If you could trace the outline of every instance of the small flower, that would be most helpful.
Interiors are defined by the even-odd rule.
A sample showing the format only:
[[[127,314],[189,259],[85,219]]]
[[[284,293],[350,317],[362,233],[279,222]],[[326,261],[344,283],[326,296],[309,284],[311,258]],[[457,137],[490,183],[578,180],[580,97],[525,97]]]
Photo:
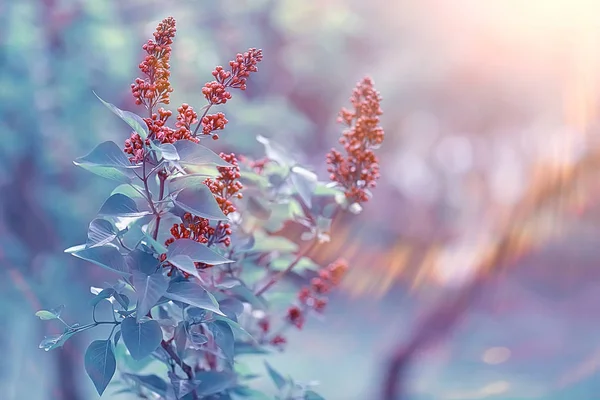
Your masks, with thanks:
[[[301,309],[296,306],[293,306],[288,309],[288,312],[287,317],[290,322],[299,329],[303,328],[304,322],[304,316]]]
[[[281,335],[276,335],[271,339],[270,343],[275,346],[281,347],[287,343],[287,340]]]
[[[205,116],[202,120],[202,130],[204,135],[211,135],[215,131],[219,130],[223,130],[228,122],[223,113],[216,113],[218,114],[213,114]]]

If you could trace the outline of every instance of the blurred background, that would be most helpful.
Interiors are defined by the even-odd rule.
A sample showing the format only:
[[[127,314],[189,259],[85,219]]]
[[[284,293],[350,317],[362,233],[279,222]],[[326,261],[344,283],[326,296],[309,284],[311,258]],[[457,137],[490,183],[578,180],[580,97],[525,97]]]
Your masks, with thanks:
[[[162,0],[0,0],[0,265],[5,274],[0,281],[0,399],[93,399],[96,393],[83,370],[81,353],[95,332],[71,339],[60,351],[45,352],[37,348],[42,337],[61,329],[34,317],[36,310],[66,304],[65,317],[69,322],[89,320],[89,287],[111,279],[103,271],[63,253],[63,249],[84,242],[88,224],[115,185],[75,167],[71,162],[105,139],[121,143],[129,135],[123,124],[103,107],[92,92],[124,109],[136,111],[128,86],[137,76],[143,45],[161,19],[172,15],[178,22],[172,56],[173,106],[186,102],[197,107],[204,103],[200,91],[215,65],[223,64],[249,47],[263,48],[265,57],[244,94],[236,93],[224,110],[230,123],[213,148],[261,157],[263,149],[254,137],[259,134],[282,143],[326,180],[325,155],[341,133],[335,119],[360,77],[370,74],[383,97],[385,141],[380,151],[382,179],[361,215],[345,219],[334,226],[332,243],[317,258],[340,254],[350,260],[352,270],[322,320],[311,319],[303,331],[290,334],[288,351],[271,358],[273,366],[303,382],[320,381],[317,391],[329,400],[377,399],[390,349],[419,333],[414,322],[477,278],[485,287],[463,310],[461,322],[433,346],[421,349],[411,361],[407,389],[414,400],[524,399],[577,400],[600,399],[600,241],[598,103],[600,76],[600,3],[594,0],[453,0]],[[109,388],[104,398],[126,399]],[[262,359],[250,360],[260,371]]]

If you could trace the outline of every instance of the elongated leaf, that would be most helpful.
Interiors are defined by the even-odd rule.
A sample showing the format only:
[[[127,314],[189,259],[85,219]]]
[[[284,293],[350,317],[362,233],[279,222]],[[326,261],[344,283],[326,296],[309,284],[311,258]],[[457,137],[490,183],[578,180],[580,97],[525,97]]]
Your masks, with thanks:
[[[311,390],[309,390],[305,392],[304,396],[304,400],[325,400],[324,398],[315,392]]]
[[[224,313],[220,310],[217,302],[211,294],[198,284],[188,281],[177,282],[171,283],[165,295],[164,296],[172,300],[179,301],[199,308],[208,310],[220,315],[224,315]]]
[[[113,299],[109,299],[117,292],[112,288],[107,288],[102,290],[92,299],[91,304],[92,306],[96,306],[100,301],[105,300],[105,299],[109,301]]]
[[[133,271],[133,282],[138,296],[137,307],[137,321],[140,322],[140,318],[144,317],[155,305],[160,298],[165,294],[169,284],[167,277],[160,270],[152,275],[148,275],[138,271]]]
[[[197,269],[193,260],[189,256],[180,254],[180,255],[171,256],[168,260],[171,264],[175,266],[179,269],[199,279],[201,279],[200,275]]]
[[[177,353],[181,358],[185,357],[185,351],[187,344],[187,333],[186,322],[182,321],[178,325],[175,331],[175,342]]]
[[[101,143],[97,146],[87,155],[78,158],[74,161],[75,165],[82,166],[84,165],[89,166],[109,167],[131,169],[140,167],[139,166],[132,164],[121,148],[115,143],[111,141]]]
[[[118,193],[109,197],[102,206],[97,215],[104,216],[136,217],[149,214],[149,211],[139,211],[134,200],[122,194]]]
[[[219,315],[215,315],[214,318],[225,322],[231,327],[234,333],[237,333],[236,337],[241,336],[252,341],[253,343],[257,343],[256,339],[247,331],[239,324],[237,322],[230,319],[225,316]]]
[[[45,336],[39,345],[39,349],[44,349],[45,351],[49,351],[62,346],[69,338],[75,334],[75,332],[67,330],[62,334],[53,335],[49,336]]]
[[[291,180],[299,194],[302,200],[306,204],[308,208],[312,208],[312,197],[315,190],[317,186],[318,180],[317,175],[312,172],[308,170],[298,166],[291,167]]]
[[[235,382],[235,376],[228,372],[207,371],[203,372],[199,372],[195,378],[199,383],[196,390],[199,396],[208,396],[220,393],[234,386]]]
[[[206,179],[212,177],[218,174],[215,168],[214,174],[202,173],[198,173],[182,175],[175,176],[169,179],[168,183],[170,192],[173,193],[185,188],[186,187],[193,187],[203,185]]]
[[[58,316],[50,311],[46,310],[41,310],[37,312],[36,311],[35,315],[42,320],[53,320],[58,318]]]
[[[111,196],[112,195],[119,193],[129,197],[133,199],[138,198],[143,198],[142,194],[139,192],[143,192],[143,188],[137,185],[131,184],[123,184],[118,186],[111,192]]]
[[[261,135],[257,135],[256,140],[265,146],[265,152],[268,158],[276,162],[280,165],[284,167],[294,164],[293,159],[284,147],[280,145]]]
[[[147,275],[151,275],[156,272],[159,262],[153,255],[140,249],[136,249],[125,256],[126,262],[131,272],[136,271],[141,272]]]
[[[125,344],[131,355],[134,360],[140,360],[148,356],[157,349],[161,342],[162,338],[162,332],[160,326],[157,321],[150,320],[138,323],[135,318],[127,317],[122,321],[121,326],[122,337]]]
[[[85,249],[85,245],[75,246],[64,251],[82,259],[123,275],[128,275],[129,271],[124,258],[119,251],[117,247],[111,244],[108,244],[104,246],[89,248]]]
[[[267,361],[264,361],[265,366],[270,377],[272,381],[273,381],[277,388],[281,390],[283,388],[287,385],[287,380],[278,372],[273,368],[271,366]]]
[[[133,381],[157,394],[162,396],[166,396],[167,387],[167,383],[161,378],[154,374],[148,375],[137,375],[128,373],[122,374]]]
[[[185,188],[178,193],[175,202],[180,208],[194,215],[202,217],[211,220],[227,220],[228,218],[223,213],[209,188],[205,185],[198,185],[200,186],[189,187]]]
[[[81,164],[80,167],[101,177],[112,180],[122,183],[128,183],[132,182],[132,176],[126,173],[127,170],[120,170],[114,167],[106,167],[91,165]]]
[[[102,395],[112,378],[116,370],[116,361],[113,349],[112,342],[109,340],[95,340],[88,347],[85,354],[84,359],[85,370],[92,381],[99,395]]]
[[[185,396],[193,391],[197,385],[197,383],[187,379],[183,379],[179,377],[175,374],[170,371],[168,374],[175,393],[177,399],[181,399]]]
[[[232,390],[232,391],[235,396],[232,400],[238,400],[242,398],[250,400],[273,400],[273,398],[260,391],[246,387],[238,387]]]
[[[221,157],[209,149],[199,144],[186,140],[181,140],[174,143],[174,145],[180,158],[180,164],[207,165],[213,165],[223,167],[232,167],[232,165],[223,160]]]
[[[99,100],[108,108],[117,115],[131,127],[135,132],[139,134],[142,139],[146,139],[148,135],[148,128],[144,120],[139,116],[131,112],[122,110],[110,103],[106,102],[102,99],[95,93],[94,93]]]
[[[86,245],[89,248],[95,247],[102,246],[113,241],[117,237],[117,233],[114,226],[110,221],[100,218],[96,218],[90,223],[88,231],[88,239]]]
[[[167,256],[168,261],[177,256],[183,255],[189,257],[192,261],[205,263],[211,265],[217,265],[234,262],[229,260],[220,255],[205,245],[190,239],[177,239],[168,247]]]
[[[234,354],[235,354],[234,349],[234,336],[233,332],[231,328],[226,322],[218,320],[209,325],[209,328],[213,334],[216,343],[230,363],[233,362]]]
[[[167,143],[163,143],[165,144],[160,144],[156,146],[152,146],[160,153],[160,156],[166,160],[171,161],[177,161],[181,158],[180,157],[176,148],[173,144]]]

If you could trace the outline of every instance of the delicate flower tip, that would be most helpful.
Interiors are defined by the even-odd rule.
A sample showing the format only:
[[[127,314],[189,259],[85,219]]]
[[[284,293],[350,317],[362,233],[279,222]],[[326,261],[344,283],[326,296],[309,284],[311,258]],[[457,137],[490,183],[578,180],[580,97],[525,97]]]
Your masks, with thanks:
[[[150,40],[141,47],[146,51],[147,55],[143,61],[138,66],[141,71],[146,77],[145,79],[137,78],[131,86],[132,94],[137,104],[143,104],[146,108],[151,109],[158,103],[169,104],[169,95],[173,90],[169,82],[170,72],[170,66],[169,62],[170,58],[171,48],[176,31],[174,18],[168,17],[159,23],[153,35],[155,40]]]
[[[345,156],[333,148],[326,158],[331,180],[338,183],[344,190],[346,197],[350,203],[359,203],[368,201],[369,195],[366,188],[375,186],[375,181],[380,178],[378,160],[372,149],[379,147],[383,141],[384,132],[379,123],[379,117],[382,113],[380,106],[381,96],[374,88],[373,81],[370,77],[366,77],[356,85],[350,100],[353,107],[353,112],[343,107],[338,117],[338,121],[346,124],[349,128],[343,134],[339,141],[347,151]]]

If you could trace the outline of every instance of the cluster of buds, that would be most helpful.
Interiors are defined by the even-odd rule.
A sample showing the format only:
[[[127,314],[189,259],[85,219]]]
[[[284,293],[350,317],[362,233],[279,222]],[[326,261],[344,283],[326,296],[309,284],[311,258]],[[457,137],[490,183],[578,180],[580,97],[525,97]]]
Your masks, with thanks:
[[[327,304],[327,295],[333,287],[339,285],[348,268],[346,261],[342,259],[338,259],[323,270],[319,272],[318,276],[312,279],[309,285],[301,289],[298,294],[298,304],[291,306],[287,311],[285,318],[286,322],[300,329],[304,326],[307,312],[312,310],[321,313]],[[282,349],[287,342],[286,338],[281,334],[282,330],[275,332],[270,332],[272,327],[268,316],[264,316],[257,321],[261,343],[267,343],[280,349]]]
[[[221,66],[217,66],[212,73],[215,80],[206,83],[203,88],[202,92],[208,102],[208,107],[221,104],[225,104],[232,96],[228,89],[232,88],[236,89],[245,90],[247,79],[252,72],[258,72],[257,65],[262,59],[262,50],[253,48],[242,54],[238,53],[235,59],[229,62],[230,68],[227,70]],[[215,131],[222,130],[228,122],[223,113],[204,115],[201,121],[203,135],[211,135],[214,139],[218,139],[218,135],[214,134]]]
[[[168,17],[159,23],[154,34],[154,40],[149,40],[143,47],[147,54],[144,60],[139,64],[139,68],[146,78],[137,78],[131,86],[132,93],[137,105],[142,105],[151,110],[156,104],[160,103],[169,104],[169,95],[173,90],[169,82],[170,72],[170,67],[169,63],[171,51],[171,47],[176,31],[174,18]]]
[[[204,182],[210,189],[224,214],[227,215],[236,211],[236,209],[231,199],[234,198],[242,199],[242,195],[241,191],[244,186],[239,182],[240,174],[240,170],[237,158],[234,153],[228,154],[220,153],[219,155],[223,160],[232,165],[231,167],[218,167],[219,176],[214,179],[208,178]]]
[[[358,203],[367,201],[369,197],[368,189],[375,187],[379,174],[378,158],[374,154],[373,149],[379,146],[384,138],[384,132],[380,125],[379,117],[382,113],[380,106],[381,96],[374,88],[372,80],[367,77],[357,84],[350,99],[354,110],[342,109],[337,121],[345,124],[348,128],[340,139],[340,143],[344,146],[347,155],[343,155],[333,148],[327,155],[327,162],[331,180],[338,183],[344,190],[347,198],[352,202]]]
[[[308,310],[313,310],[319,313],[323,311],[327,304],[327,299],[326,295],[330,292],[333,287],[339,285],[348,268],[347,262],[342,259],[338,259],[323,270],[320,271],[317,277],[313,278],[308,286],[301,288],[298,294],[298,300],[299,304],[293,306],[288,309],[286,319],[300,330],[305,323],[305,315]]]
[[[176,130],[166,125],[168,119],[172,116],[172,112],[163,108],[159,108],[157,113],[153,113],[151,117],[144,119],[149,130],[149,134],[146,140],[146,146],[150,146],[150,140],[158,140],[162,143],[173,143],[179,140],[189,140],[196,143],[200,141],[193,134],[191,130],[191,125],[197,122],[197,115],[191,106],[185,103],[177,109],[178,111],[177,121],[175,124]],[[124,152],[131,155],[130,160],[133,162],[138,162],[142,160],[145,153],[142,139],[135,131],[125,142]]]
[[[178,239],[190,239],[207,245],[222,244],[227,247],[231,245],[231,240],[230,236],[232,232],[230,224],[226,222],[220,221],[214,226],[211,226],[209,220],[189,213],[185,213],[181,224],[174,224],[170,230],[172,237],[166,240],[165,245],[168,246]],[[228,154],[220,153],[220,157],[231,165],[231,167],[218,167],[219,174],[214,180],[209,178],[204,181],[211,191],[224,214],[227,215],[236,211],[232,198],[242,198],[241,191],[243,187],[239,181],[240,175],[240,169],[235,154]],[[196,269],[205,269],[213,266],[203,263],[195,263]],[[167,265],[172,268],[168,275],[173,273],[175,267],[169,264]],[[162,261],[166,260],[166,255],[161,256]],[[184,276],[189,276],[185,272]]]

